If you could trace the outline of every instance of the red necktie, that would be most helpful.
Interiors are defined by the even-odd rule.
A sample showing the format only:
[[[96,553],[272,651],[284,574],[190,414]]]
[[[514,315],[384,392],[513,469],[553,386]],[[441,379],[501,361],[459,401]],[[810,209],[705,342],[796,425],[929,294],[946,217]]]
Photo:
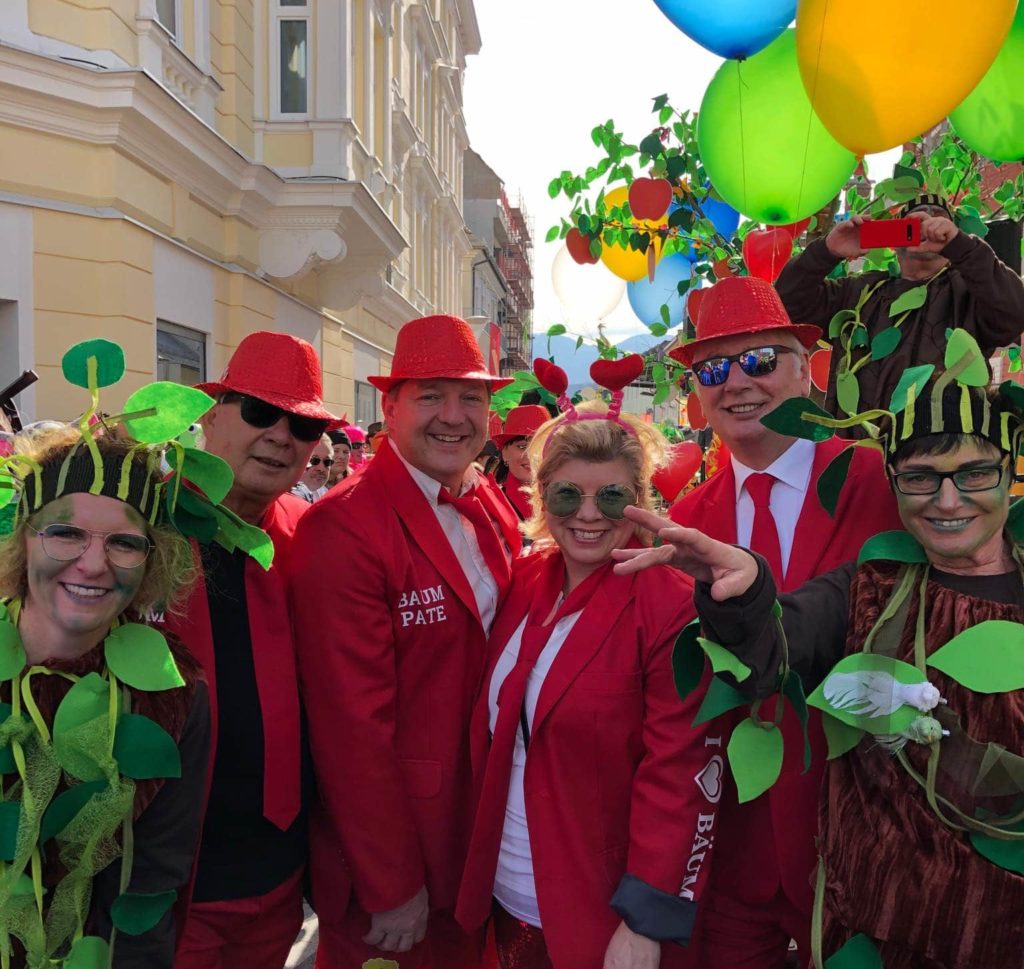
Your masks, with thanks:
[[[480,501],[472,491],[461,497],[454,497],[442,486],[438,496],[438,505],[449,504],[455,507],[459,514],[472,524],[484,560],[498,587],[499,599],[503,598],[509,587],[511,578],[510,563],[498,534],[496,525]]]
[[[493,887],[505,817],[505,812],[517,731],[520,726],[521,716],[529,675],[560,620],[584,609],[614,563],[610,562],[600,568],[570,593],[549,621],[544,623],[564,579],[564,565],[560,555],[553,554],[546,566],[523,632],[516,663],[503,682],[498,693],[498,712],[483,779],[479,804],[471,837],[463,884],[481,889],[473,897],[460,899],[457,916],[465,926],[481,924],[490,910],[490,891]]]
[[[770,508],[770,498],[771,490],[777,479],[769,473],[751,474],[746,480],[745,486],[753,501],[755,509],[750,548],[765,558],[777,586],[781,588],[784,577],[780,542],[776,523]]]

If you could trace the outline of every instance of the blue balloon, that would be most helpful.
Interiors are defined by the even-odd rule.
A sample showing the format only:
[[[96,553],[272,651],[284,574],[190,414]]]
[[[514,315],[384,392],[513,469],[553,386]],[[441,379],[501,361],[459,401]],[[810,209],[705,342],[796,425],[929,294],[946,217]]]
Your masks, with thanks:
[[[737,230],[740,220],[740,213],[727,203],[713,199],[709,195],[700,205],[705,215],[713,224],[718,232],[728,240]]]
[[[671,0],[653,0],[657,6],[675,26],[703,47],[727,59],[744,59],[763,49],[779,36],[794,20],[798,0]]]
[[[645,325],[653,323],[664,323],[661,313],[661,306],[668,305],[670,317],[670,326],[674,326],[682,321],[689,292],[683,297],[679,295],[677,287],[679,283],[690,278],[692,274],[692,266],[689,258],[681,254],[673,254],[660,260],[656,266],[653,283],[646,278],[627,284],[627,296],[634,313]]]

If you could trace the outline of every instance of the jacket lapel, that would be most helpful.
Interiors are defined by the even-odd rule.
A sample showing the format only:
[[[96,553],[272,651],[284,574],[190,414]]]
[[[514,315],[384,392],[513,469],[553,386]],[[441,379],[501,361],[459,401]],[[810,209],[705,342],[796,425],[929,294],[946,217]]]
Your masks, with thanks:
[[[730,460],[716,475],[700,488],[695,491],[689,517],[693,521],[694,525],[710,537],[728,544],[737,544],[737,534],[735,486],[736,478]]]
[[[365,475],[375,470],[388,499],[385,503],[396,509],[402,523],[417,545],[428,554],[433,564],[468,610],[480,621],[476,600],[469,582],[429,502],[391,447],[384,447],[374,457]]]
[[[783,585],[783,591],[789,591],[798,587],[817,574],[817,567],[824,553],[829,547],[829,540],[835,529],[835,522],[821,505],[817,493],[817,483],[822,473],[834,457],[847,446],[847,442],[833,438],[816,445],[811,474],[807,492],[795,530],[788,566]]]

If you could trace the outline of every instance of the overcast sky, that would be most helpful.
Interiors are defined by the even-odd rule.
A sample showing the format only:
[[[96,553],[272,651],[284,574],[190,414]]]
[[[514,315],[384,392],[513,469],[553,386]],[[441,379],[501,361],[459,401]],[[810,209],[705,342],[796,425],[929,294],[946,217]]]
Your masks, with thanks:
[[[579,173],[601,157],[589,138],[592,127],[613,117],[630,142],[636,143],[658,123],[650,108],[653,97],[665,93],[676,108],[696,110],[721,60],[679,32],[650,0],[616,3],[604,0],[474,0],[483,42],[480,55],[469,58],[465,86],[465,113],[472,146],[504,181],[511,199],[521,196],[534,225],[535,331],[564,320],[551,283],[551,264],[561,244],[543,242],[548,228],[570,213],[566,196],[550,201],[546,185],[565,168]],[[646,331],[624,300],[610,318],[610,333],[617,338]],[[587,268],[595,274],[607,272],[600,265]]]

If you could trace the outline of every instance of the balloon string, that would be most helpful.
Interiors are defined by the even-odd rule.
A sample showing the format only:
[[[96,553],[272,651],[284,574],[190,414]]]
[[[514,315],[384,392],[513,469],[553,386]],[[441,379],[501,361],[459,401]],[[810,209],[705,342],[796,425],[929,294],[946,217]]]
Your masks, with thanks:
[[[740,125],[741,169],[741,175],[743,187],[743,195],[744,205],[746,205],[747,199],[746,173],[745,150],[745,142],[746,132],[743,117],[743,102],[742,61],[738,61],[736,70],[737,82],[737,97],[739,109]]]

